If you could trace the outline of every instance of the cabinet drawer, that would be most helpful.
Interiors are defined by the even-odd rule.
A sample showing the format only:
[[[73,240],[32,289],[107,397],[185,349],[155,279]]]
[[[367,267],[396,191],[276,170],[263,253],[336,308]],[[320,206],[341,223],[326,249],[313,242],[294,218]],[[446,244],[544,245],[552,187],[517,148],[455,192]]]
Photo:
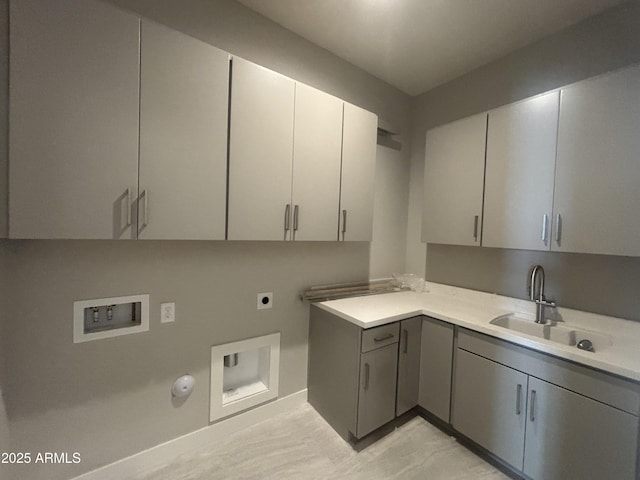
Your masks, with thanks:
[[[363,353],[378,348],[398,342],[399,338],[399,323],[394,323],[362,331],[362,336],[361,352]]]

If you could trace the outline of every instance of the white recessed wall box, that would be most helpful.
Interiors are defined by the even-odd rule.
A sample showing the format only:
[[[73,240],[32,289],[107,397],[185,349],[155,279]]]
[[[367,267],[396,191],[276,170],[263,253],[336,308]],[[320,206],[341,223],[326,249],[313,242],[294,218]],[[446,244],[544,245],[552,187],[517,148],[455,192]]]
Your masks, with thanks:
[[[149,294],[138,295],[74,301],[74,318],[73,339],[74,343],[78,343],[118,336],[142,332],[149,330]]]
[[[280,332],[267,335],[212,347],[211,368],[210,421],[214,421],[237,413],[270,400],[277,398],[279,385]]]

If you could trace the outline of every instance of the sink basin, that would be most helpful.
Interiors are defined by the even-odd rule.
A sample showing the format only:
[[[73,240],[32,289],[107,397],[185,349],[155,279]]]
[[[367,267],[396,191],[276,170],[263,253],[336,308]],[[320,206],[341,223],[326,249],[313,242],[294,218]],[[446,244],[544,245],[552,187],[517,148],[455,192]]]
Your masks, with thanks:
[[[512,314],[508,314],[496,318],[490,322],[491,324],[517,332],[569,346],[575,346],[582,340],[589,340],[592,344],[595,352],[599,351],[612,345],[612,341],[611,336],[597,332],[576,328],[553,321],[547,320],[545,324],[539,324],[535,323],[533,318],[522,317]]]

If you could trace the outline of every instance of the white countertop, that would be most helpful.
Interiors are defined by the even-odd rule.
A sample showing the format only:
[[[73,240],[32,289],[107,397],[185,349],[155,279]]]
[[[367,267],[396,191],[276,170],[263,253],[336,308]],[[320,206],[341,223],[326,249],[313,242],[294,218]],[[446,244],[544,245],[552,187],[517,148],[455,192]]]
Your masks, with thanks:
[[[533,316],[536,304],[528,301],[433,283],[427,283],[428,293],[418,293],[406,291],[341,299],[316,303],[317,306],[363,328],[370,328],[419,315],[425,315],[539,351],[618,375],[636,381],[640,381],[640,322],[637,322],[559,307],[551,313],[566,326],[611,335],[612,345],[594,352],[583,351],[577,348],[509,330],[489,323],[496,317],[513,313],[525,316]]]

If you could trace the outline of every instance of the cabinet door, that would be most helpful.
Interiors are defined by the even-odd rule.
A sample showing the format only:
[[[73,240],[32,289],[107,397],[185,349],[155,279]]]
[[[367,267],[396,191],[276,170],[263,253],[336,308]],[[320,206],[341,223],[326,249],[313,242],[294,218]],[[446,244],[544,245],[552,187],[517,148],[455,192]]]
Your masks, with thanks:
[[[565,479],[569,478],[630,480],[636,478],[636,461],[638,426],[638,418],[630,414],[530,376],[529,383],[529,392],[528,421],[526,429],[526,448],[524,460],[524,473],[535,479]]]
[[[424,318],[422,322],[421,339],[420,377],[419,384],[419,405],[448,424],[450,422],[450,407],[453,349],[454,326],[436,319]]]
[[[76,238],[99,239],[129,238],[135,236],[135,228],[131,228],[131,199],[137,196],[138,155],[139,18],[102,2],[87,0],[21,0],[10,3],[10,127],[9,138],[10,164],[10,238]]]
[[[417,405],[419,392],[420,372],[421,334],[422,317],[417,317],[404,320],[400,323],[400,337],[398,361],[397,399],[396,404],[396,416],[399,416]]]
[[[398,344],[394,343],[390,345],[361,354],[360,382],[358,403],[357,438],[361,438],[388,422],[394,419],[395,415],[396,383],[397,376]]]
[[[635,67],[581,82],[562,90],[560,112],[554,200],[554,227],[560,226],[554,233],[552,249],[558,251],[636,256],[640,255],[640,187],[640,163],[638,159],[640,148],[640,136],[637,131],[640,120],[640,67]]]
[[[229,240],[287,240],[290,232],[294,105],[295,81],[274,72],[239,58],[234,58],[232,62],[232,79],[230,117],[228,234]]]
[[[202,42],[160,25],[143,20],[141,33],[140,169],[139,238],[150,239],[225,239],[227,139],[229,66],[228,54]]]
[[[340,179],[343,102],[337,98],[300,83],[296,83],[295,103],[294,158],[292,195],[293,213],[293,239],[301,240],[337,241],[338,215],[340,192]]]
[[[377,131],[377,115],[350,104],[344,103],[342,159],[342,170],[340,204],[340,228],[339,239],[349,241],[372,241],[375,174]]]
[[[458,348],[456,359],[452,421],[453,426],[456,430],[477,443],[519,470],[522,470],[524,449],[527,381],[527,375]]]
[[[549,250],[553,201],[559,97],[559,92],[552,92],[489,112],[488,125],[482,244],[488,247],[539,250]]]
[[[426,135],[425,158],[425,182],[423,211],[422,242],[461,245],[481,245],[483,191],[484,181],[486,131],[487,114],[480,114],[427,131]]]

